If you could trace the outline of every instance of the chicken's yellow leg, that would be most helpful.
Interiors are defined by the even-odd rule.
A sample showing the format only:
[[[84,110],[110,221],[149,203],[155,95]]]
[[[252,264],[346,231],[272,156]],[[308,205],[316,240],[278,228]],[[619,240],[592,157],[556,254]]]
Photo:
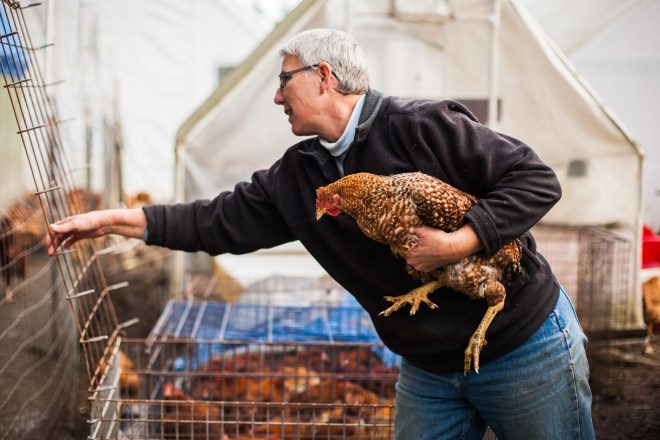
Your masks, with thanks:
[[[467,349],[465,350],[464,367],[464,374],[467,375],[470,369],[473,360],[474,362],[475,373],[479,373],[479,359],[482,348],[486,345],[485,334],[492,321],[495,317],[504,307],[504,297],[499,302],[491,306],[489,306],[479,325],[471,337]]]
[[[446,276],[441,276],[440,278],[413,290],[406,294],[395,297],[389,296],[385,296],[384,299],[394,304],[385,310],[379,313],[379,316],[388,316],[393,312],[397,310],[405,304],[410,304],[411,306],[410,315],[415,315],[422,301],[425,303],[432,309],[438,308],[436,304],[428,299],[428,295],[430,294],[439,288],[446,285]]]
[[[651,323],[647,326],[647,335],[644,342],[644,353],[648,354],[652,354],[655,353],[655,349],[653,347],[651,343],[653,338],[653,333],[654,325],[655,324]]]

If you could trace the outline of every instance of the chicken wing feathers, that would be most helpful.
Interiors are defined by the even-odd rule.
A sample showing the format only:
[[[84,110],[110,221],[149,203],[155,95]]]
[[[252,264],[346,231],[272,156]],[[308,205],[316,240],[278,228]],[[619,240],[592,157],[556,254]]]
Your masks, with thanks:
[[[410,250],[419,242],[413,231],[416,226],[424,225],[450,232],[460,228],[465,222],[465,215],[471,207],[479,203],[478,199],[436,178],[420,172],[413,172],[386,176],[363,173],[348,175],[331,184],[317,190],[316,216],[318,220],[325,214],[335,216],[343,212],[354,218],[361,231],[372,239],[389,245],[394,254],[405,258]],[[395,297],[385,296],[386,301],[395,303],[380,314],[387,316],[406,304],[411,304],[411,314],[415,314],[422,301],[432,309],[438,306],[427,298],[429,294],[443,286],[447,286],[474,299],[485,299],[489,307],[479,326],[471,338],[465,354],[465,373],[469,371],[472,361],[478,373],[480,352],[485,342],[485,333],[495,315],[502,310],[506,293],[503,283],[508,282],[521,271],[520,261],[522,254],[521,242],[516,239],[492,255],[486,256],[475,254],[430,272],[420,272],[407,264],[407,270],[410,275],[422,281],[424,285],[406,294]]]

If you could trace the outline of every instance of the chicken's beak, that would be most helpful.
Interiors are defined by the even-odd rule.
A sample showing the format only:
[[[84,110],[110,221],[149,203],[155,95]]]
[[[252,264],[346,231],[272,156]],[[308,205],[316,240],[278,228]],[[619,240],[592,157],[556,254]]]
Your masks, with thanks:
[[[327,209],[325,208],[317,208],[316,212],[316,216],[317,222],[327,211]]]

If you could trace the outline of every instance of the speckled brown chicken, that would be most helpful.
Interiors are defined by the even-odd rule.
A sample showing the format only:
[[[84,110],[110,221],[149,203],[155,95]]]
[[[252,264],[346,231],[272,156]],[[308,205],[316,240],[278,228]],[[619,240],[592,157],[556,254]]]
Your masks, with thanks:
[[[418,237],[412,232],[414,227],[424,225],[450,232],[465,224],[464,215],[479,200],[438,179],[419,172],[385,176],[364,173],[352,174],[317,190],[316,212],[317,220],[325,214],[336,216],[343,212],[354,218],[362,231],[372,239],[389,245],[394,255],[405,257],[418,241]],[[380,313],[387,316],[407,303],[411,305],[410,313],[415,315],[422,301],[433,309],[438,307],[427,296],[444,285],[475,299],[485,299],[489,306],[479,325],[471,337],[465,353],[464,366],[465,375],[470,371],[472,362],[477,373],[479,369],[479,355],[486,342],[485,334],[493,319],[503,309],[506,291],[503,283],[509,281],[520,272],[521,245],[519,240],[515,240],[486,258],[478,253],[430,272],[420,272],[407,264],[407,270],[410,275],[422,281],[424,285],[401,296],[385,296],[386,300],[395,304]]]

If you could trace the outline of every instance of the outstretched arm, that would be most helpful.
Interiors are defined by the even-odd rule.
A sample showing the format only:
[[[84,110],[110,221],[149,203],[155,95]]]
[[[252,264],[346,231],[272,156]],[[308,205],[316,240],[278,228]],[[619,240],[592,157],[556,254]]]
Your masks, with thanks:
[[[454,263],[481,250],[483,246],[474,230],[470,224],[468,222],[456,231],[448,233],[441,230],[425,226],[421,226],[414,229],[414,233],[418,236],[419,240],[417,245],[411,249],[406,259],[407,263],[417,270],[427,272],[448,264]]]
[[[111,209],[109,210],[93,211],[68,217],[50,225],[51,234],[46,237],[46,244],[49,254],[53,254],[58,247],[69,248],[75,243],[83,239],[95,238],[110,234],[115,234],[133,238],[142,238],[147,223],[145,215],[142,209]]]

